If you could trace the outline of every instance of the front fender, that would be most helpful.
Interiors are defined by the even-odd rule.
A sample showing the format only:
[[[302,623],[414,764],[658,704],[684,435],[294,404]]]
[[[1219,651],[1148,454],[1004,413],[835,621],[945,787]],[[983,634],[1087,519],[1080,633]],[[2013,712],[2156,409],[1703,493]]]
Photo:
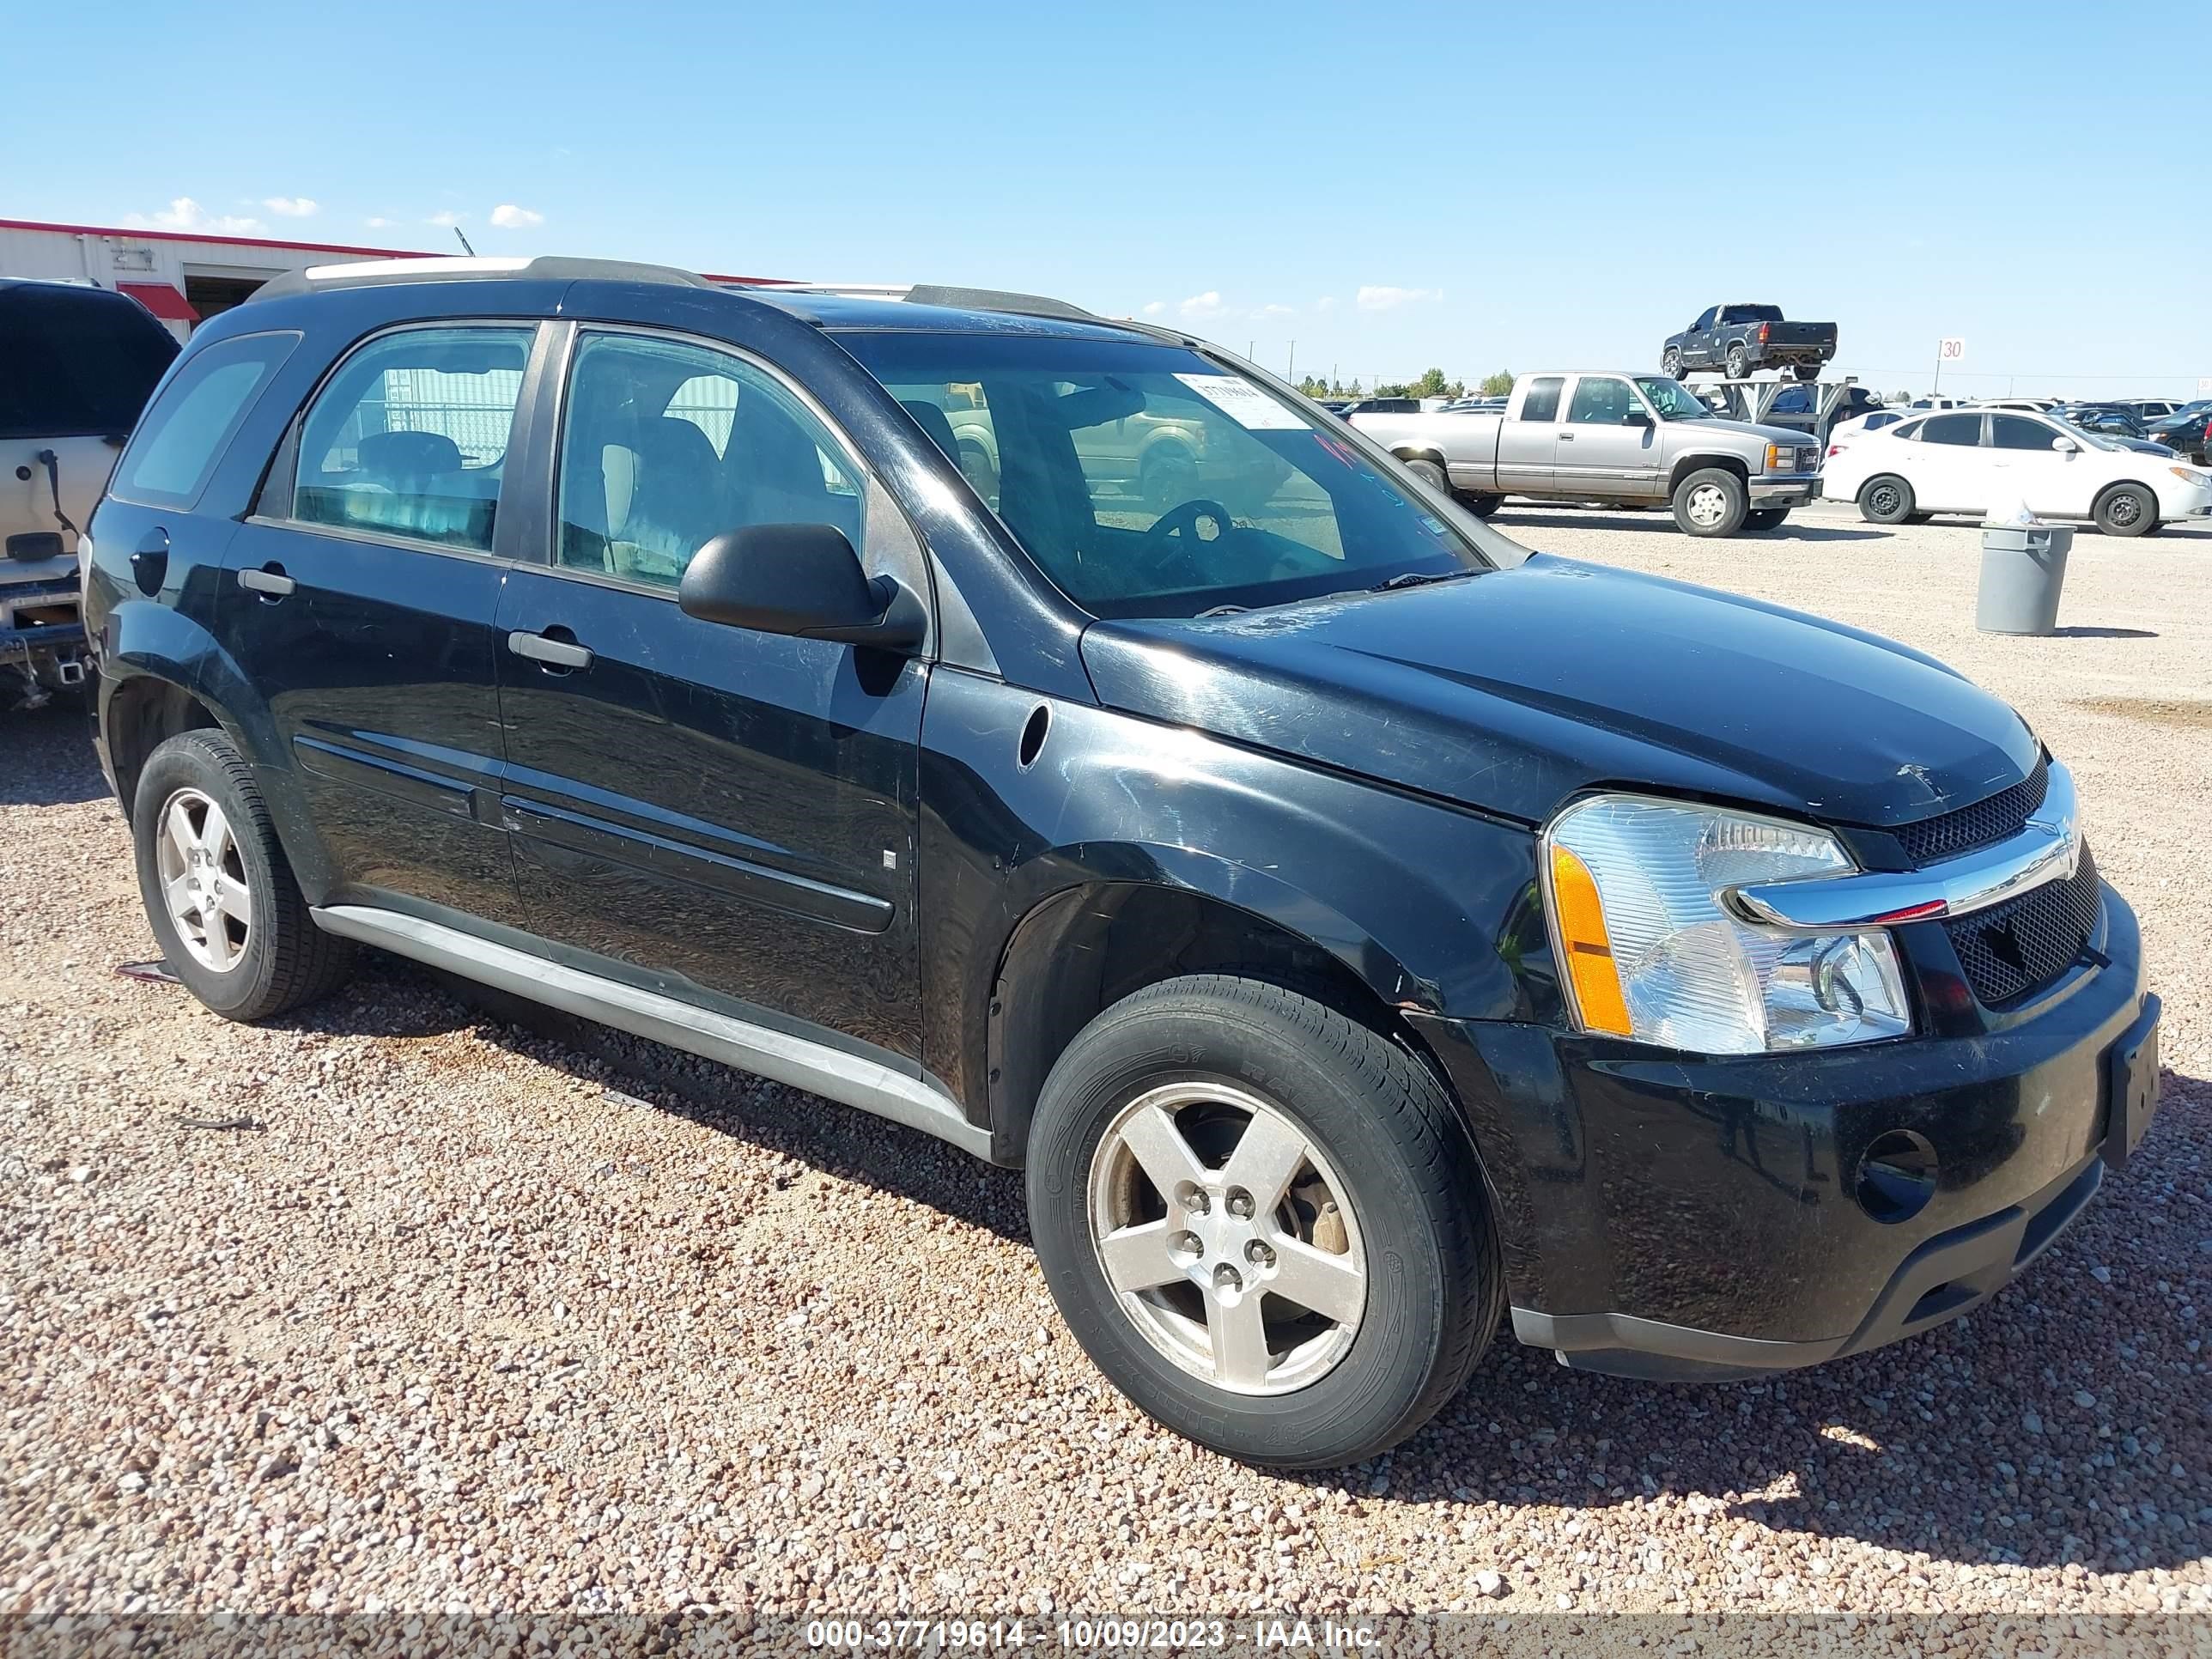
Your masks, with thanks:
[[[1137,884],[1195,893],[1253,916],[1328,954],[1390,1007],[1477,1018],[1535,1018],[1545,994],[1523,969],[1543,952],[1541,913],[1532,911],[1536,854],[1528,830],[1194,731],[1050,698],[974,676],[941,670],[933,677],[924,726],[920,792],[925,1048],[930,1067],[977,1112],[988,1105],[988,1023],[1001,963],[1024,921],[1066,895],[1105,884]],[[1031,765],[1019,765],[1024,733],[1042,711],[1048,729]]]

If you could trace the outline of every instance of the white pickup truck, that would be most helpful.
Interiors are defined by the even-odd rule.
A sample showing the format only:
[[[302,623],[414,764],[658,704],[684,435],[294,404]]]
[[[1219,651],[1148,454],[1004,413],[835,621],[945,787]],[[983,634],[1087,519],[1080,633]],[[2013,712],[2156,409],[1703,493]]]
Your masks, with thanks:
[[[1663,375],[1607,372],[1535,374],[1518,378],[1504,414],[1355,415],[1352,423],[1384,445],[1431,483],[1448,489],[1478,514],[1486,516],[1508,495],[1558,501],[1671,507],[1677,523],[1688,534],[1710,537],[1771,530],[1817,493],[1820,448],[1807,433],[1719,418],[1691,391]]]

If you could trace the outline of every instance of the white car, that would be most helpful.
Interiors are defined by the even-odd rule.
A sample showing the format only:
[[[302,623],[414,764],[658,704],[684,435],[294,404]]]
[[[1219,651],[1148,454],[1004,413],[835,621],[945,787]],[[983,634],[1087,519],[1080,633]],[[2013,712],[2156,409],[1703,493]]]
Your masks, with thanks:
[[[1828,455],[1832,458],[1858,437],[1888,428],[1916,416],[1918,412],[1908,408],[1881,407],[1873,410],[1863,415],[1838,422],[1830,429]]]
[[[2166,521],[2212,516],[2212,471],[2138,452],[2050,416],[2011,410],[1958,410],[1924,416],[1832,445],[1823,469],[1822,493],[1827,499],[1855,501],[1868,520],[1885,524],[1922,521],[1936,513],[1980,513],[2000,502],[2022,501],[2040,518],[2090,520],[2108,535],[2131,536],[2150,532]]]

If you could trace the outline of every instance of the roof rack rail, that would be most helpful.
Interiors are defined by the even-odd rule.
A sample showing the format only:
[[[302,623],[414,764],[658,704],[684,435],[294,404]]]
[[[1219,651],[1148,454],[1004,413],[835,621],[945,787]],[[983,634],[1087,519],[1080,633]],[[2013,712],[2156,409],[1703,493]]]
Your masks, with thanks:
[[[952,285],[866,283],[801,282],[778,285],[775,291],[801,294],[811,293],[859,299],[873,299],[957,309],[985,311],[1078,321],[1104,321],[1097,314],[1057,298],[1012,291]]]
[[[527,258],[454,256],[428,256],[319,264],[274,277],[249,297],[254,300],[280,298],[334,289],[410,283],[511,278],[561,281],[592,280],[642,282],[702,288],[714,286],[697,274],[674,267],[637,262],[557,256]]]

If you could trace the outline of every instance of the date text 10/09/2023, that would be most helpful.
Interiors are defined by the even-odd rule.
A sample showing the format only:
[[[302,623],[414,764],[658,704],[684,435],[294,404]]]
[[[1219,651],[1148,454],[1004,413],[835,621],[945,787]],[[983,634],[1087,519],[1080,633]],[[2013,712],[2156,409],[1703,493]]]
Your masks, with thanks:
[[[854,1651],[924,1650],[936,1652],[1051,1647],[1070,1651],[1227,1649],[1336,1653],[1376,1648],[1382,1638],[1373,1626],[1358,1622],[1256,1618],[1248,1620],[1105,1618],[1032,1622],[1022,1620],[830,1619],[809,1621],[805,1630],[809,1648]]]

